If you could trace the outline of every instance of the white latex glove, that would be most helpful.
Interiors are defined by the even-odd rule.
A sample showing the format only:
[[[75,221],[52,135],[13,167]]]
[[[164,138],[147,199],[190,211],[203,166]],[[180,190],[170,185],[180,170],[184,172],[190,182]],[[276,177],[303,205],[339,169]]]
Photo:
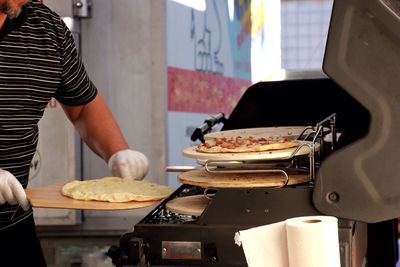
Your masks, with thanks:
[[[111,171],[114,175],[119,177],[140,180],[144,178],[147,173],[149,169],[149,165],[147,157],[141,152],[129,149],[125,149],[127,150],[122,150],[112,155],[108,161],[108,166]]]
[[[30,205],[25,192],[21,184],[14,175],[9,172],[5,170],[0,169],[0,204],[3,204],[7,203],[11,205],[18,204],[25,210],[29,209]]]

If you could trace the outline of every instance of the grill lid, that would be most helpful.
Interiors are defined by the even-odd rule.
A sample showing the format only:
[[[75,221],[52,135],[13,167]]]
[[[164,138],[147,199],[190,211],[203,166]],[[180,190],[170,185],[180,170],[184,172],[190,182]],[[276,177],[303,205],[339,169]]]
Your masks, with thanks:
[[[323,162],[317,176],[313,198],[314,203],[321,212],[339,217],[353,219],[368,222],[377,222],[399,217],[400,213],[400,134],[400,11],[399,0],[336,0],[334,4],[323,66],[324,72],[364,106],[371,113],[371,119],[368,134],[356,142],[349,145],[333,154]]]

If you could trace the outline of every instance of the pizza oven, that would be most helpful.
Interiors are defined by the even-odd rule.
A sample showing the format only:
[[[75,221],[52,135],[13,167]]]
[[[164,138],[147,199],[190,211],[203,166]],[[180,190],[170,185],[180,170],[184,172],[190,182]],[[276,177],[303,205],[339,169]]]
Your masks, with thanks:
[[[334,2],[333,10],[322,74],[288,73],[286,80],[259,82],[248,88],[227,119],[222,113],[211,117],[193,133],[193,139],[203,142],[211,136],[221,134],[257,134],[259,130],[297,140],[301,146],[283,151],[245,155],[234,153],[220,157],[212,155],[202,156],[192,150],[183,150],[183,156],[197,159],[198,166],[176,173],[182,184],[171,196],[160,203],[127,233],[122,236],[119,245],[111,247],[108,253],[116,266],[138,265],[146,266],[247,266],[242,248],[234,244],[233,237],[236,232],[247,228],[278,222],[292,217],[314,215],[331,215],[339,218],[339,233],[341,266],[361,266],[367,262],[369,266],[394,266],[397,261],[397,219],[400,209],[400,166],[397,162],[399,143],[397,139],[400,116],[400,92],[397,87],[400,83],[400,31],[400,10],[397,0],[368,1],[362,0],[343,0]],[[212,125],[223,124],[221,132],[212,132]]]

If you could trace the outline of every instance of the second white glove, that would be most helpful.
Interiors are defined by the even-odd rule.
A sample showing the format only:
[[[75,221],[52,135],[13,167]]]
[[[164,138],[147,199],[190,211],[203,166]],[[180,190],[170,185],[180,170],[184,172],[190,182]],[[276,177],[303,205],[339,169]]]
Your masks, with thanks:
[[[25,210],[29,209],[30,205],[25,192],[21,184],[14,175],[9,172],[5,170],[0,169],[0,204],[3,204],[7,203],[11,205],[18,204]]]
[[[144,178],[147,173],[149,169],[149,165],[147,157],[141,152],[129,149],[128,149],[117,152],[112,155],[108,161],[108,166],[111,171],[114,175],[119,177],[140,180]]]

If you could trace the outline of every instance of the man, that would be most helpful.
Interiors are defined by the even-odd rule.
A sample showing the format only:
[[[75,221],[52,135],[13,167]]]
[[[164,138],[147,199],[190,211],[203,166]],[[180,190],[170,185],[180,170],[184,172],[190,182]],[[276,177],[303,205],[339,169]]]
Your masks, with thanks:
[[[49,100],[54,96],[62,106],[67,116],[74,125],[82,138],[91,149],[106,161],[114,174],[125,178],[142,179],[148,170],[148,162],[146,157],[138,151],[130,150],[103,98],[89,79],[75,47],[72,35],[58,15],[36,0],[0,0],[0,266],[27,266],[40,267],[46,265],[35,230],[32,212],[24,190],[28,183],[29,167],[37,146],[38,134],[38,122],[41,118]]]

